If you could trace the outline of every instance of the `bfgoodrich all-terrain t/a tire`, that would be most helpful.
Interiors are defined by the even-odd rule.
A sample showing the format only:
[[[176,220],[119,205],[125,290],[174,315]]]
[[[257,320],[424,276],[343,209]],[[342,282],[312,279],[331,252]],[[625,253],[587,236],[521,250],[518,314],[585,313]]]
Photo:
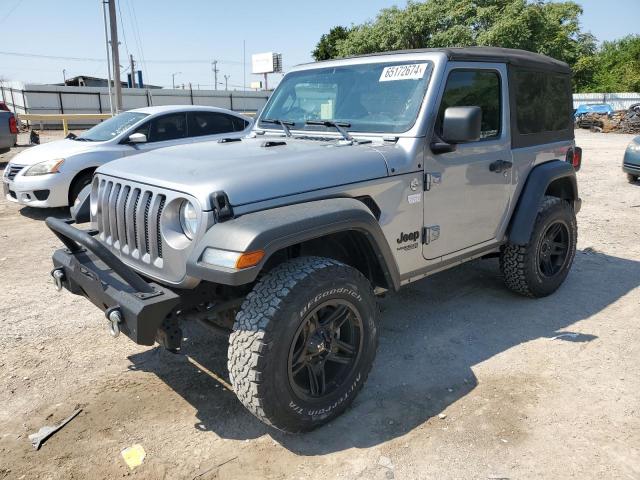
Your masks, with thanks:
[[[500,266],[507,287],[513,291],[531,297],[544,297],[556,291],[565,279],[570,269],[575,255],[577,238],[577,224],[574,210],[568,202],[559,198],[549,196],[545,196],[539,208],[533,230],[529,242],[525,245],[506,244],[500,256]]]
[[[328,422],[342,413],[351,403],[363,385],[370,371],[377,349],[376,303],[370,283],[359,271],[335,260],[316,257],[301,257],[279,265],[259,281],[245,300],[237,316],[230,339],[228,365],[231,381],[237,396],[247,409],[262,421],[283,431],[294,432],[308,431]]]

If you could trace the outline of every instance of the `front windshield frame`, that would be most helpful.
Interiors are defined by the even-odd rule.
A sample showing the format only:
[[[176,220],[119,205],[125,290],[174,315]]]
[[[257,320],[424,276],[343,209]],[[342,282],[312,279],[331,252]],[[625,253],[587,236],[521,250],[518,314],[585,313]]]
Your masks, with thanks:
[[[127,111],[114,116],[98,124],[79,135],[77,138],[95,142],[104,142],[116,139],[121,135],[139,124],[151,115],[141,112]],[[103,134],[96,138],[95,133],[101,134],[103,130],[107,133],[111,132],[108,137]],[[114,127],[118,126],[118,128],[111,128],[112,123]]]
[[[295,70],[285,76],[262,110],[257,125],[262,130],[283,130],[280,126],[264,122],[263,119],[289,121],[295,122],[295,127],[288,127],[299,134],[312,133],[334,133],[336,129],[329,126],[305,125],[305,120],[326,120],[351,124],[346,130],[352,133],[362,135],[370,134],[375,135],[391,134],[396,135],[405,134],[415,127],[423,107],[434,72],[434,62],[430,59],[412,57],[412,58],[340,64]],[[281,113],[282,108],[287,96],[296,98],[292,102],[297,102],[297,92],[291,92],[295,87],[312,83],[307,80],[314,76],[319,77],[318,87],[319,91],[326,87],[330,75],[338,74],[343,75],[350,70],[355,70],[355,74],[365,75],[363,67],[371,69],[373,74],[369,77],[361,90],[356,92],[359,96],[358,106],[366,110],[361,101],[363,94],[370,93],[380,81],[381,74],[385,72],[388,67],[409,66],[424,65],[424,75],[417,79],[404,79],[386,83],[386,85],[407,85],[407,82],[414,82],[415,88],[407,90],[406,97],[399,97],[406,103],[405,110],[408,114],[400,121],[390,118],[384,122],[375,122],[371,117],[382,113],[367,111],[361,122],[355,118],[336,118],[339,102],[345,103],[346,99],[351,91],[341,92],[345,100],[336,101],[335,111],[328,115],[316,112],[309,112],[317,115],[303,118],[293,118]],[[348,86],[336,83],[336,93],[334,98],[338,98],[339,90]],[[353,89],[353,81],[348,88]],[[373,100],[379,98],[372,95]],[[396,123],[399,128],[393,128]]]

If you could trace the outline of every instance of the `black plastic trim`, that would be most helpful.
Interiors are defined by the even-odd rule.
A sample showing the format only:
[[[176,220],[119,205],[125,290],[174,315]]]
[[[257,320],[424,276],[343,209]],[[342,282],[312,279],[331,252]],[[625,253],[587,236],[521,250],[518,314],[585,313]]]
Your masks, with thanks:
[[[369,208],[360,201],[352,198],[333,198],[291,205],[252,213],[215,225],[209,229],[200,243],[201,248],[195,250],[187,266],[187,275],[216,283],[235,286],[247,284],[255,281],[259,273],[272,254],[284,248],[303,242],[339,232],[356,231],[365,235],[377,257],[388,285],[397,290],[400,286],[400,277],[397,265],[379,224]],[[254,267],[242,270],[229,269],[203,264],[201,260],[204,249],[208,247],[238,252],[265,251],[265,256],[261,263]]]
[[[571,198],[566,199],[572,202],[576,213],[580,208],[581,203],[579,198],[575,171],[571,165],[565,161],[559,160],[553,160],[537,166],[531,170],[521,193],[508,230],[508,238],[510,243],[524,245],[528,243],[532,233],[539,206],[548,186],[553,182],[561,178],[568,178],[571,185]]]

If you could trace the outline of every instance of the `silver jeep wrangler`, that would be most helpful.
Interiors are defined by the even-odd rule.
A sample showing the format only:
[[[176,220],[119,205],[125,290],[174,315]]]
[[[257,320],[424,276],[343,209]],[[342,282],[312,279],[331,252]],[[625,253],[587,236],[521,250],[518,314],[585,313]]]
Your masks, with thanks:
[[[565,279],[573,261],[577,240],[576,214],[580,208],[575,171],[580,166],[581,150],[574,145],[570,67],[561,62],[529,52],[492,48],[453,48],[386,53],[298,66],[287,73],[260,114],[249,137],[168,148],[109,163],[96,171],[88,204],[93,230],[83,231],[64,221],[48,218],[47,223],[67,247],[53,254],[55,286],[86,297],[104,311],[113,336],[122,332],[140,345],[160,344],[176,352],[182,341],[181,322],[194,318],[229,333],[228,370],[237,397],[258,419],[281,430],[296,432],[310,430],[338,416],[351,404],[371,369],[378,342],[376,296],[469,260],[497,255],[507,288],[532,298],[552,294]]]

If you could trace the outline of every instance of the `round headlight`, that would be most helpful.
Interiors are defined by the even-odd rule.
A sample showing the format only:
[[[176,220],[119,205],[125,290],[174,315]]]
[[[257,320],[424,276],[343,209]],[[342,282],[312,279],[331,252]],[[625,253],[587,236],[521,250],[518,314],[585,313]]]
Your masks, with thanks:
[[[185,200],[180,207],[180,212],[179,214],[181,226],[185,235],[191,240],[194,236],[197,229],[198,223],[198,218],[197,211],[194,205],[190,202]]]

